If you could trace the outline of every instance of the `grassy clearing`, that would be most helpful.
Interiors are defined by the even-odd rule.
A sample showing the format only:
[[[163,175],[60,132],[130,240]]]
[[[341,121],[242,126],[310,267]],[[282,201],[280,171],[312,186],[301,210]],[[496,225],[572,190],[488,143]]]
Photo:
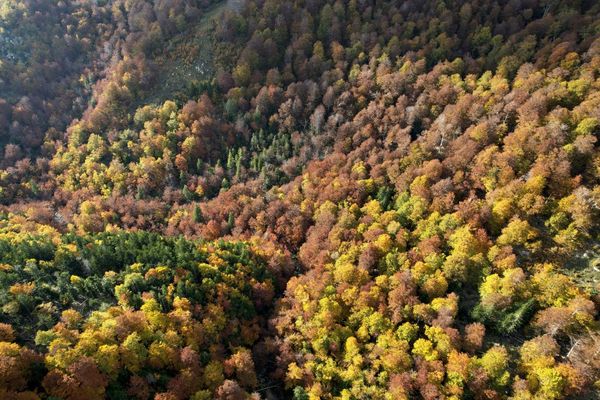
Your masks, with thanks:
[[[228,8],[235,8],[237,3],[231,0],[227,0],[220,3],[208,10],[197,24],[171,39],[165,47],[164,52],[154,60],[158,68],[157,75],[157,83],[149,95],[140,102],[140,104],[159,104],[168,99],[186,100],[194,90],[201,89],[203,83],[212,80],[215,73],[215,47],[212,35],[217,18]]]
[[[582,249],[577,255],[566,262],[564,266],[565,272],[573,278],[579,285],[592,291],[593,292],[600,290],[600,242],[596,241],[591,241],[589,247],[586,249]]]

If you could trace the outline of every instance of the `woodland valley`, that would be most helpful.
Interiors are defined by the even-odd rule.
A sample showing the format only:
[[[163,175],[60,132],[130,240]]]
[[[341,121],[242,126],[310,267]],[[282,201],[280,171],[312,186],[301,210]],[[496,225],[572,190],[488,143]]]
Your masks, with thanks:
[[[463,400],[600,400],[600,0],[0,0],[0,400]]]

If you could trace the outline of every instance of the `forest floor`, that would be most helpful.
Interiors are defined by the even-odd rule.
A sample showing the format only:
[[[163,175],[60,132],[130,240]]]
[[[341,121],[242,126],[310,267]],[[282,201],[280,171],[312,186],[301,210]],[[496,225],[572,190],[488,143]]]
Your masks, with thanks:
[[[226,9],[238,10],[241,5],[240,0],[225,0],[208,9],[196,25],[173,37],[164,48],[163,52],[154,60],[158,68],[156,84],[147,97],[141,100],[141,104],[160,104],[168,99],[180,100],[184,101],[202,89],[214,76],[216,68],[215,47],[213,36],[216,20]]]
[[[600,242],[592,241],[587,249],[576,254],[576,256],[566,262],[565,267],[565,273],[569,275],[581,286],[590,289],[595,288],[600,281]]]

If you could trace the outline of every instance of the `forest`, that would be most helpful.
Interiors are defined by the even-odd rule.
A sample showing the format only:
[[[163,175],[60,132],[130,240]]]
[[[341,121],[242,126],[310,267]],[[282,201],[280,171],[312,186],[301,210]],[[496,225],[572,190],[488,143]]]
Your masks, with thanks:
[[[0,399],[15,400],[411,400],[519,400],[600,399],[600,1],[589,0],[0,0]]]

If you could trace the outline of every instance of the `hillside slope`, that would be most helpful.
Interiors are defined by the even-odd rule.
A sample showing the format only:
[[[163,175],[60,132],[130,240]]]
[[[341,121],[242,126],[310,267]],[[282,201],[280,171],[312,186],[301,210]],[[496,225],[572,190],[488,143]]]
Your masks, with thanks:
[[[265,0],[226,2],[163,0],[54,2],[36,13],[42,2],[0,2],[2,20],[11,24],[51,14],[57,23],[22,36],[39,47],[38,63],[16,63],[13,54],[30,57],[25,50],[5,52],[0,72],[26,77],[62,58],[38,37],[63,30],[85,43],[84,31],[94,43],[75,53],[77,64],[64,72],[64,83],[87,87],[78,109],[52,128],[35,124],[35,109],[58,101],[74,104],[74,99],[50,96],[26,106],[13,95],[0,95],[0,132],[5,139],[0,184],[0,397],[23,399],[297,399],[500,399],[523,400],[598,398],[600,391],[600,273],[598,269],[600,234],[600,5],[597,1],[493,0],[322,0]],[[20,142],[17,127],[31,133],[37,143]],[[36,87],[11,88],[9,93],[38,93]]]

